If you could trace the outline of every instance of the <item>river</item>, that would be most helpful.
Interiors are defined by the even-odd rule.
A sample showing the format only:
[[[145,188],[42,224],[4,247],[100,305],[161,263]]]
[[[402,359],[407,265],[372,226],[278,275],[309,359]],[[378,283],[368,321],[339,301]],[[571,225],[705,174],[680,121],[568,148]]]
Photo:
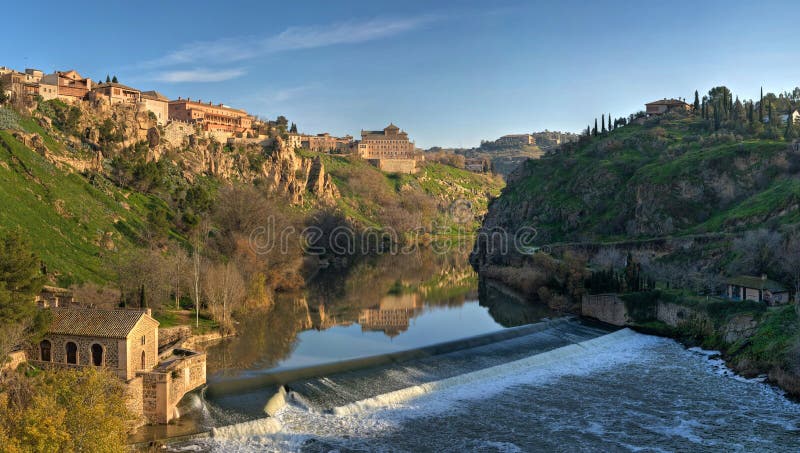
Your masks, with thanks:
[[[184,416],[177,424],[148,430],[143,436],[177,435],[212,430],[214,438],[180,442],[169,447],[170,451],[577,451],[790,451],[800,447],[800,405],[787,400],[780,391],[759,381],[738,378],[708,351],[688,350],[673,341],[577,320],[519,302],[499,289],[478,282],[462,254],[421,254],[365,260],[345,271],[328,271],[312,282],[306,292],[282,297],[271,310],[241,319],[238,337],[208,348],[209,392],[187,396],[180,407]]]

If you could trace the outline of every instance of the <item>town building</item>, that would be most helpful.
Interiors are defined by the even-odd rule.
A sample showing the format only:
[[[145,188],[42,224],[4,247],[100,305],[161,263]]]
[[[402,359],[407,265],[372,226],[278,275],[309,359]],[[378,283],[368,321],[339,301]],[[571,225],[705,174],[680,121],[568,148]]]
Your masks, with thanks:
[[[84,99],[92,89],[93,83],[91,79],[83,77],[73,69],[68,71],[56,71],[55,73],[42,76],[41,83],[57,87],[57,98],[70,102]]]
[[[200,125],[203,131],[212,132],[222,132],[230,134],[243,134],[250,130],[253,121],[246,111],[232,108],[221,104],[204,103],[199,100],[195,101],[180,98],[169,102],[168,107],[168,115],[170,120],[174,120],[192,123]]]
[[[377,306],[361,310],[359,314],[358,323],[361,327],[362,331],[381,331],[388,336],[393,338],[408,329],[410,325],[410,320],[419,314],[422,310],[422,306],[419,294],[415,293],[410,294],[396,295],[387,295],[382,298]]]
[[[205,354],[181,349],[170,350],[159,355],[158,321],[151,316],[150,310],[102,309],[70,307],[66,308],[51,308],[52,322],[43,339],[27,351],[28,362],[42,368],[80,369],[90,367],[105,367],[126,383],[130,408],[149,423],[167,423],[178,415],[176,408],[179,401],[186,393],[203,385],[206,379],[206,365]]]
[[[647,115],[659,115],[673,110],[682,111],[691,111],[693,107],[691,105],[680,99],[668,99],[664,98],[664,99],[645,104],[645,111]]]
[[[787,289],[779,283],[767,278],[767,274],[760,277],[750,276],[738,276],[731,278],[727,281],[726,295],[730,300],[741,301],[747,300],[767,303],[769,305],[778,305],[788,303],[789,299],[789,293]]]
[[[376,131],[361,131],[361,139],[358,145],[358,155],[384,171],[392,173],[415,173],[417,160],[415,150],[415,144],[410,141],[407,134],[394,124],[390,124],[382,130]]]
[[[141,97],[141,93],[140,90],[115,82],[107,82],[95,85],[92,90],[97,96],[101,96],[107,100],[112,105],[122,103],[135,104],[139,102]]]
[[[465,168],[466,170],[478,173],[484,173],[490,171],[490,163],[488,159],[480,158],[465,158]]]
[[[141,99],[140,101],[145,110],[152,112],[156,116],[157,124],[162,125],[166,124],[169,118],[169,99],[159,92],[151,90],[152,91],[146,91],[141,93]]]
[[[295,150],[301,148],[303,140],[306,135],[295,133],[290,133],[287,135],[286,146],[290,149]]]
[[[301,148],[303,148],[319,152],[340,152],[349,149],[350,144],[352,143],[352,136],[338,137],[331,136],[329,133],[322,133],[315,135],[307,135],[301,136]]]
[[[512,146],[520,146],[535,145],[536,141],[535,137],[531,134],[508,134],[510,135],[505,135],[497,139],[495,143],[499,145]]]
[[[46,85],[45,89],[40,93],[40,86],[43,76],[42,70],[28,68],[23,72],[19,72],[12,69],[3,67],[0,71],[0,79],[5,86],[5,94],[13,100],[20,99],[26,96],[33,97],[37,95],[41,95],[47,99],[51,99],[55,97],[53,85]]]
[[[40,292],[40,294],[36,296],[35,301],[36,305],[40,308],[51,308],[68,307],[75,302],[72,291],[64,288],[49,286],[44,286]]]

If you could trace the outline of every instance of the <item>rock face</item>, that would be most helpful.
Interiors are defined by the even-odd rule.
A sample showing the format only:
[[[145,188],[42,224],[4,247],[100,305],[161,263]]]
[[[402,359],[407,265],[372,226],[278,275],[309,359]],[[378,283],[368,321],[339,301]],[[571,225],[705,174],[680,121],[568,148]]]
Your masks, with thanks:
[[[334,205],[336,198],[339,194],[338,190],[325,170],[322,160],[318,157],[313,160],[300,157],[292,150],[287,147],[282,140],[277,139],[276,148],[262,167],[261,174],[266,181],[269,190],[287,196],[293,204],[302,204],[307,193],[314,194],[320,202],[326,205]]]

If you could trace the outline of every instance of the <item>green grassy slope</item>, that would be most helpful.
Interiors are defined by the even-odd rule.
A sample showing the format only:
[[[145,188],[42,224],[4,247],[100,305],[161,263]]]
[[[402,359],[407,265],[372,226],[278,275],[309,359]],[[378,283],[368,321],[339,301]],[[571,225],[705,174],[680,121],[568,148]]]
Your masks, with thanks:
[[[75,281],[89,281],[102,282],[113,278],[113,255],[134,246],[128,235],[141,229],[145,199],[137,194],[126,199],[124,194],[102,178],[97,177],[97,187],[82,175],[61,170],[43,157],[24,146],[7,131],[0,131],[0,229],[20,228],[28,234],[36,251],[50,272],[58,272],[60,283],[65,284]],[[113,244],[104,240],[109,235]]]

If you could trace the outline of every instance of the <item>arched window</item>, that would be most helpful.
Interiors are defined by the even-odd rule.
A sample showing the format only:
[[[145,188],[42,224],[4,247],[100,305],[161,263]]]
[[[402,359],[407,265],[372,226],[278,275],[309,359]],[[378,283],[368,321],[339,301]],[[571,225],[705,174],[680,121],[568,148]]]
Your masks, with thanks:
[[[67,342],[65,346],[66,352],[66,363],[71,364],[77,364],[78,362],[77,345],[73,342]]]
[[[146,355],[145,351],[142,351],[141,356],[141,369],[146,369]]]
[[[91,346],[91,350],[92,364],[95,366],[103,366],[104,362],[104,354],[103,347],[99,344],[96,343]]]
[[[50,362],[51,360],[51,348],[52,346],[50,340],[44,340],[40,342],[40,360]]]

